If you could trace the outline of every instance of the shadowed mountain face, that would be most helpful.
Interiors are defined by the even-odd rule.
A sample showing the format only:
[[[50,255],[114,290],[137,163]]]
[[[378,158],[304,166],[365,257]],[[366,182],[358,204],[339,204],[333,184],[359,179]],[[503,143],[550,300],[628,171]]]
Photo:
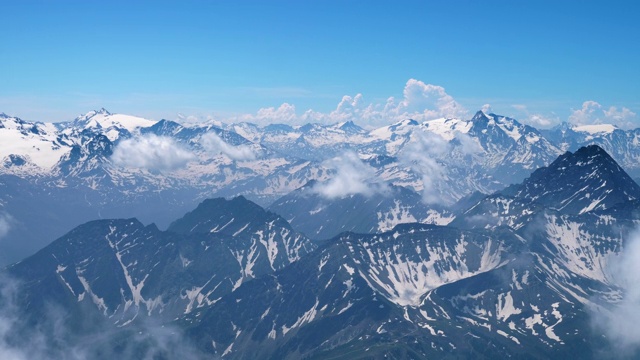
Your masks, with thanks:
[[[466,197],[452,210],[423,203],[424,195],[398,185],[376,193],[327,198],[317,193],[314,181],[279,199],[267,210],[244,197],[207,199],[163,231],[134,219],[96,220],[80,225],[31,256],[4,269],[3,276],[9,280],[0,299],[11,311],[11,332],[0,332],[0,345],[7,343],[14,349],[25,348],[33,330],[57,327],[61,336],[43,342],[44,349],[57,357],[73,344],[96,344],[90,358],[110,358],[127,354],[145,354],[164,339],[158,329],[168,329],[180,339],[179,353],[163,347],[155,358],[214,356],[231,359],[366,358],[492,358],[503,357],[543,359],[568,357],[599,358],[616,349],[610,330],[595,321],[627,309],[628,283],[619,279],[629,261],[625,249],[634,249],[632,235],[640,216],[640,188],[602,148],[592,145],[562,155],[517,184],[488,196],[477,194]],[[506,118],[478,114],[471,124],[459,122],[446,125],[486,134],[505,132],[504,141],[535,143],[539,134]],[[319,127],[299,128],[275,127],[267,129],[274,136],[304,131],[306,141],[329,130]],[[159,134],[183,134],[186,140],[195,134],[167,121],[150,127]],[[107,136],[79,149],[80,154],[111,151]],[[336,129],[360,137],[367,132],[348,123]],[[392,129],[402,135],[421,124],[406,123]],[[369,162],[383,168],[391,163],[377,158]],[[230,142],[245,143],[223,132]],[[107,174],[94,167],[97,177]],[[0,312],[0,325],[8,317]],[[105,351],[107,343],[117,351]],[[632,357],[636,348],[625,349]]]
[[[547,167],[540,168],[520,184],[513,185],[501,191],[486,197],[467,209],[461,210],[450,225],[466,228],[483,228],[504,225],[517,229],[523,226],[528,218],[546,209],[554,210],[561,214],[572,215],[595,213],[616,212],[619,218],[626,217],[620,209],[626,209],[632,213],[640,196],[640,186],[601,148],[595,145],[578,149],[575,153],[568,152],[562,155]]]
[[[207,198],[244,196],[262,206],[277,202],[272,209],[292,221],[291,225],[313,238],[329,238],[343,231],[385,231],[400,223],[415,221],[443,225],[452,218],[446,208],[473,193],[491,194],[526,178],[535,170],[548,165],[565,151],[577,151],[582,145],[597,144],[608,152],[624,169],[636,178],[640,172],[639,129],[625,131],[609,125],[575,127],[565,124],[551,130],[539,130],[503,116],[478,112],[470,119],[440,119],[418,122],[410,119],[376,129],[364,129],[350,121],[329,125],[309,124],[302,126],[210,123],[205,125],[183,124],[166,120],[154,121],[99,109],[65,123],[34,123],[3,114],[0,119],[0,219],[6,224],[0,244],[0,264],[5,265],[28,257],[72,228],[90,220],[135,217],[145,224],[155,223],[163,230],[175,219]],[[335,164],[346,153],[352,153],[367,169],[367,181],[390,184],[421,195],[430,205],[413,204],[415,196],[398,194],[386,199],[377,194],[373,197],[354,191],[341,201],[299,200],[297,205],[281,206],[280,200],[312,181],[325,182],[341,175]],[[329,230],[323,211],[335,211],[343,215],[344,222]],[[364,209],[359,218],[347,211],[354,206]],[[311,212],[321,209],[318,213],[295,217],[289,215],[299,211]],[[586,207],[569,204],[563,208],[578,212]]]
[[[591,211],[607,209],[626,201],[640,199],[640,187],[603,149],[596,145],[580,148],[574,153],[568,152],[561,156],[547,167],[541,168],[537,170],[519,186],[512,187],[503,192],[516,198],[538,203],[565,213],[580,214]]]
[[[279,199],[269,206],[269,210],[276,212],[288,220],[292,227],[314,239],[327,239],[337,236],[340,232],[372,233],[388,231],[399,224],[418,222],[428,224],[446,225],[452,218],[451,212],[441,205],[426,205],[421,195],[409,189],[396,186],[389,186],[382,191],[369,194],[354,194],[336,198],[328,198],[317,191],[318,182],[312,182]]]
[[[244,282],[285,267],[314,249],[315,245],[303,236],[295,233],[285,221],[242,197],[228,201],[223,199],[208,200],[174,224],[175,231],[160,231],[154,226],[145,226],[135,219],[93,221],[78,227],[33,256],[8,268],[5,272],[24,283],[25,288],[18,297],[29,313],[36,314],[44,309],[47,302],[54,302],[66,306],[79,304],[107,317],[117,326],[132,322],[139,316],[150,316],[168,320],[180,315],[188,315],[196,308],[212,305],[222,297],[236,289]],[[232,221],[219,217],[220,211],[241,223],[232,227]],[[180,232],[180,226],[188,224],[188,230]]]

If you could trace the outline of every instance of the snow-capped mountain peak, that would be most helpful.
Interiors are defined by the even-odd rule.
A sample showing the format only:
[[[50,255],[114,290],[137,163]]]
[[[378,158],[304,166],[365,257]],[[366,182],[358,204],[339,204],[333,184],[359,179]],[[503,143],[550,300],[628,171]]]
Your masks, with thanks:
[[[158,122],[156,121],[135,116],[120,114],[113,114],[103,108],[96,111],[91,111],[77,118],[73,122],[73,127],[79,129],[91,129],[98,130],[106,135],[111,141],[115,141],[119,137],[121,132],[124,130],[131,134],[136,133],[140,128],[144,128],[152,126]]]
[[[393,138],[397,136],[402,136],[406,135],[415,129],[419,124],[416,120],[408,119],[406,120],[400,121],[388,126],[381,127],[377,129],[371,131],[370,134],[376,138],[383,139],[389,139]]]
[[[424,124],[428,130],[439,135],[443,138],[447,140],[453,140],[456,136],[457,133],[467,134],[473,125],[472,121],[467,121],[459,119],[449,118],[443,118],[427,121]]]
[[[517,198],[539,203],[562,212],[573,214],[580,214],[596,210],[604,210],[623,202],[640,199],[640,187],[615,161],[607,152],[597,145],[590,145],[581,148],[574,153],[566,152],[550,165],[537,170],[516,189],[510,189],[505,192]]]
[[[19,169],[28,164],[35,165],[25,167],[26,173],[32,175],[41,171],[50,169],[64,153],[68,152],[69,148],[66,144],[59,139],[56,127],[52,124],[34,123],[26,121],[16,117],[12,117],[3,113],[0,117],[0,160],[4,160],[4,164],[19,165],[13,166],[12,173],[22,173]],[[21,160],[17,162],[13,160],[20,158]]]
[[[352,120],[336,124],[336,127],[346,132],[347,133],[360,133],[365,132],[363,128],[357,125],[352,121],[350,121]]]
[[[92,110],[84,114],[78,116],[74,121],[74,122],[81,123],[87,121],[91,118],[97,115],[111,115],[111,113],[103,107],[98,110]]]
[[[474,115],[471,120],[473,122],[486,122],[490,121],[490,116],[482,110],[478,110]]]
[[[72,336],[85,335],[83,324],[100,320],[113,329],[141,334],[135,326],[146,324],[146,318],[184,330],[204,353],[225,358],[352,358],[357,352],[375,358],[439,358],[459,355],[463,358],[556,358],[571,357],[590,358],[603,336],[589,328],[586,304],[622,298],[607,266],[620,258],[627,232],[637,226],[640,188],[601,147],[593,145],[557,157],[559,148],[538,130],[506,117],[480,112],[472,119],[439,119],[418,123],[410,119],[370,132],[357,130],[354,123],[261,126],[241,123],[223,129],[212,126],[188,127],[166,119],[148,126],[100,109],[61,130],[0,116],[1,149],[23,142],[31,147],[25,156],[14,150],[5,157],[5,167],[25,167],[36,152],[33,141],[60,141],[60,151],[68,151],[48,177],[32,181],[14,176],[0,176],[0,220],[26,224],[5,239],[38,227],[53,235],[59,222],[101,217],[156,216],[152,211],[172,212],[199,198],[210,197],[163,231],[141,219],[91,221],[74,229],[39,252],[3,272],[21,280],[19,316],[36,325],[49,303],[60,307],[74,325]],[[171,173],[148,173],[120,167],[111,155],[123,143],[107,138],[117,134],[119,140],[138,135],[152,134],[175,142],[188,154],[184,166]],[[369,196],[327,197],[312,190],[330,177],[354,179],[353,172],[370,174],[394,185],[387,192]],[[459,202],[456,220],[447,208],[423,204],[429,190],[448,191],[447,196],[459,197],[473,189],[494,189],[537,170],[521,184],[486,197],[478,194]],[[251,200],[286,193],[307,183],[265,209]],[[614,131],[619,143],[637,147],[635,132]],[[148,166],[167,158],[171,150],[141,160]],[[353,152],[352,161],[335,157],[346,151]],[[343,161],[342,167],[331,168],[331,161]],[[11,334],[28,339],[32,338],[12,329]]]
[[[500,129],[511,138],[515,141],[518,141],[524,135],[523,132],[532,130],[534,129],[520,123],[514,119],[507,117],[494,114],[487,114],[479,110],[471,121],[477,126],[482,127],[480,128],[496,127]]]

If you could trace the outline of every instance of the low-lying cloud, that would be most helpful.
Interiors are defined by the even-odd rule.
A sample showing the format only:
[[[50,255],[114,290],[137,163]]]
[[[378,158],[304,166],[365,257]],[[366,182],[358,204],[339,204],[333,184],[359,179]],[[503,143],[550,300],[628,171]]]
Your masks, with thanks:
[[[372,167],[366,164],[360,159],[356,153],[350,151],[332,159],[324,161],[325,166],[334,170],[334,175],[327,181],[315,184],[313,190],[328,199],[342,198],[348,195],[359,194],[370,196],[376,193],[380,193],[385,192],[388,188],[384,183],[377,179],[375,171]]]
[[[118,328],[109,324],[106,318],[104,322],[92,323],[91,333],[79,333],[66,325],[67,313],[62,309],[50,304],[36,322],[26,320],[25,316],[20,315],[21,309],[16,300],[21,292],[20,282],[5,276],[0,274],[0,359],[17,360],[43,360],[48,359],[81,360],[140,359],[146,360],[159,359],[212,359],[214,355],[204,353],[195,347],[191,341],[185,337],[181,330],[171,325],[155,324],[144,319],[138,324],[122,328]]]
[[[195,160],[194,154],[171,138],[167,137],[152,135],[147,135],[123,140],[121,140],[114,149],[111,159],[115,165],[127,168],[132,168],[145,169],[151,171],[165,172],[174,170],[185,167],[190,161]]]
[[[400,161],[422,177],[423,189],[422,191],[423,201],[428,204],[434,204],[443,202],[443,196],[441,190],[441,182],[445,179],[446,169],[437,159],[451,152],[451,144],[439,135],[428,131],[417,131],[412,134],[413,141],[406,146],[399,155]],[[469,142],[463,139],[464,145],[469,151],[473,151],[472,146]]]
[[[256,158],[256,154],[250,146],[244,145],[233,146],[224,141],[219,135],[213,132],[209,132],[201,137],[200,142],[204,149],[211,154],[222,154],[233,160],[239,161],[246,160],[253,160]]]
[[[640,228],[630,234],[629,239],[624,245],[623,250],[618,261],[613,262],[610,269],[612,278],[623,290],[623,297],[620,302],[606,308],[600,308],[593,314],[593,320],[595,327],[600,329],[604,332],[611,343],[621,355],[633,353],[640,350],[640,315],[640,268]]]
[[[472,137],[465,133],[459,132],[455,132],[454,137],[459,144],[458,149],[463,155],[471,155],[480,153],[484,152],[482,146]]]
[[[0,240],[1,240],[8,234],[12,227],[14,220],[12,216],[5,212],[0,212]]]

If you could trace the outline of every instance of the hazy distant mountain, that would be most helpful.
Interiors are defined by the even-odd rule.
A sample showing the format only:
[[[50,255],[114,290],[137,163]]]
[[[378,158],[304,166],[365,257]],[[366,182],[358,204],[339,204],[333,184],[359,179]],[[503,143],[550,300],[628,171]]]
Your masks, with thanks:
[[[640,171],[640,151],[635,130],[625,131],[606,125],[576,127],[565,124],[554,129],[541,131],[506,117],[479,112],[471,119],[437,119],[420,123],[410,119],[375,129],[365,129],[349,121],[331,125],[309,124],[302,126],[209,123],[201,125],[183,124],[167,120],[155,121],[101,110],[90,112],[66,123],[32,123],[4,114],[0,115],[0,217],[10,219],[0,246],[0,262],[5,264],[25,257],[63,234],[70,228],[92,219],[137,217],[144,223],[155,223],[163,229],[174,219],[207,198],[244,196],[265,207],[312,181],[326,182],[340,171],[335,165],[347,151],[356,154],[375,180],[408,189],[421,195],[425,211],[434,210],[439,214],[412,214],[407,220],[442,224],[449,217],[443,210],[473,192],[489,194],[521,181],[536,169],[547,165],[564,152],[592,143],[598,144],[635,177]],[[345,230],[365,231],[383,230],[382,218],[388,217],[387,227],[399,222],[393,201],[385,209],[369,210],[368,220],[337,225],[330,231],[324,225],[321,236],[328,237]],[[375,228],[372,214],[379,212],[382,217]],[[304,231],[317,234],[312,225]],[[361,194],[353,193],[353,199],[359,199]]]
[[[319,184],[314,181],[282,197],[269,206],[269,210],[276,212],[288,220],[292,227],[314,239],[329,239],[343,232],[370,233],[384,232],[390,230],[398,224],[418,222],[428,224],[446,225],[454,216],[443,206],[425,204],[421,195],[407,188],[395,186],[390,186],[385,191],[366,195],[360,194],[353,194],[337,198],[327,198],[314,188]]]
[[[51,307],[64,314],[57,326],[65,329],[65,337],[52,345],[61,352],[67,342],[95,339],[98,329],[114,335],[105,339],[125,349],[151,346],[148,342],[126,335],[132,332],[151,333],[149,322],[183,335],[194,351],[224,358],[330,358],[341,359],[364,358],[601,358],[614,351],[607,330],[594,320],[603,313],[624,311],[625,291],[615,274],[640,215],[637,184],[598,146],[589,146],[564,154],[517,185],[488,196],[472,196],[458,205],[471,204],[447,226],[412,223],[400,224],[387,231],[369,234],[349,232],[316,243],[293,229],[286,219],[244,198],[206,200],[163,231],[133,219],[94,221],[81,225],[32,256],[5,269],[3,273],[19,282],[15,292],[15,310],[21,319],[10,339],[19,345],[26,334],[50,323]],[[349,223],[345,216],[375,208],[368,199],[336,199],[334,224]],[[284,198],[279,205],[293,213],[316,203],[303,196],[313,183]],[[318,220],[330,225],[331,213],[324,213]],[[346,204],[355,204],[353,211],[336,211]]]

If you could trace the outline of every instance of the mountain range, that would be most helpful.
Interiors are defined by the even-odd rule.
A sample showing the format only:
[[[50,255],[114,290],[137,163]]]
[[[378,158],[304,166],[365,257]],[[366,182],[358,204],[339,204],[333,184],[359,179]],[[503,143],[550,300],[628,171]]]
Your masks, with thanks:
[[[564,123],[553,129],[539,130],[507,117],[479,112],[471,119],[437,119],[420,123],[410,120],[375,129],[365,129],[349,121],[332,125],[308,124],[303,126],[208,123],[204,125],[163,120],[153,121],[133,116],[111,113],[102,108],[65,123],[30,122],[0,113],[0,218],[5,225],[0,246],[0,265],[15,262],[38,250],[73,227],[94,219],[136,217],[145,224],[154,223],[164,229],[176,218],[207,198],[244,196],[264,207],[276,207],[288,197],[300,195],[310,182],[321,183],[311,189],[312,194],[297,202],[300,210],[309,213],[307,220],[300,216],[295,219],[283,209],[283,216],[310,237],[331,237],[342,231],[384,231],[399,223],[416,221],[441,225],[452,219],[451,212],[457,202],[474,193],[490,194],[523,180],[534,170],[547,165],[563,153],[590,144],[597,144],[606,151],[633,177],[640,176],[638,130],[622,130],[610,125],[572,126]],[[331,230],[320,229],[322,213],[310,214],[322,208],[344,212],[350,205],[345,197],[354,195],[353,201],[368,202],[368,215],[357,219],[343,219],[343,224]],[[334,208],[320,205],[326,199]]]
[[[352,123],[301,126],[237,124],[182,125],[168,121],[153,122],[100,111],[85,115],[67,124],[32,124],[3,115],[1,131],[31,145],[15,146],[4,160],[2,211],[10,227],[6,239],[33,227],[32,237],[72,228],[51,242],[41,237],[39,251],[6,267],[1,273],[2,291],[0,321],[13,331],[0,331],[0,351],[19,352],[29,359],[45,353],[54,358],[177,358],[282,359],[487,358],[633,358],[640,355],[631,330],[638,299],[633,275],[637,224],[640,219],[640,186],[631,178],[637,174],[633,131],[602,125],[538,130],[501,116],[479,112],[470,120],[442,119],[418,123],[411,120],[368,131]],[[159,158],[182,154],[177,164],[146,164],[141,150],[159,149]],[[158,225],[149,222],[162,215]]]

